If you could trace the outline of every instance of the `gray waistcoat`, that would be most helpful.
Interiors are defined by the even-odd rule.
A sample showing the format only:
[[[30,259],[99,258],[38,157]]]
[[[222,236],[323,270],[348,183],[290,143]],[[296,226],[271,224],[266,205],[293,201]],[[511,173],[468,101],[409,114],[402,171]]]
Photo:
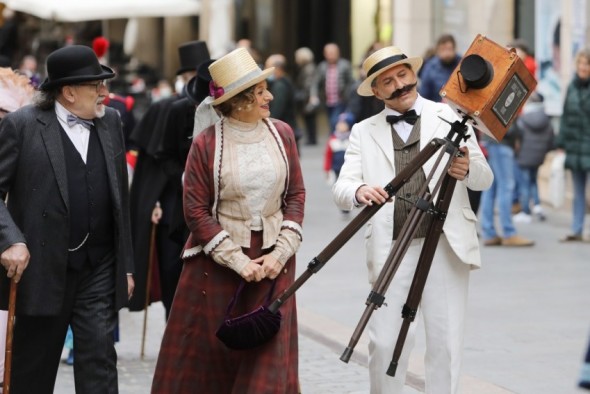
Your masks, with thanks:
[[[397,239],[400,233],[404,223],[418,196],[420,189],[426,181],[426,177],[421,167],[398,192],[394,201],[394,225],[393,240]],[[396,176],[413,159],[416,157],[420,150],[420,126],[421,122],[418,118],[406,143],[403,141],[393,127],[391,129],[393,139],[394,159],[396,171]],[[432,215],[427,214],[423,218],[417,230],[415,238],[424,238],[432,219]],[[405,200],[399,197],[405,198]]]

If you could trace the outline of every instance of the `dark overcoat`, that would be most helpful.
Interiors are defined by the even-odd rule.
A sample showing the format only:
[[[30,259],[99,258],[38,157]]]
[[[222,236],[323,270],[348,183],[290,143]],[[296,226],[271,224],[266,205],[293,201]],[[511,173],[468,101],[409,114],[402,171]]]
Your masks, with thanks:
[[[129,303],[129,310],[134,311],[144,310],[145,301],[150,243],[150,237],[152,225],[151,217],[154,206],[161,196],[169,180],[157,156],[161,146],[166,127],[165,123],[172,105],[180,97],[176,95],[151,104],[146,113],[136,126],[130,137],[131,143],[138,148],[138,156],[130,191],[131,219],[134,255],[134,263],[136,272],[135,279],[135,295]],[[158,297],[153,297],[155,292],[152,293],[151,301],[157,301]],[[159,288],[159,283],[155,286]]]
[[[32,257],[19,283],[16,310],[17,314],[36,315],[57,315],[61,311],[66,285],[66,275],[68,263],[69,227],[69,202],[66,169],[61,133],[62,129],[54,110],[42,110],[34,106],[28,106],[6,116],[0,124],[0,253],[19,241],[26,244]],[[128,302],[126,273],[133,273],[133,262],[130,231],[127,170],[124,141],[119,113],[107,107],[105,117],[93,120],[105,158],[113,207],[115,229],[116,267],[116,308],[120,308]],[[0,275],[0,299],[2,308],[6,309],[9,285],[7,275]],[[8,195],[8,203],[3,203]]]
[[[566,154],[565,164],[565,168],[575,171],[590,171],[590,83],[581,81],[578,77],[574,77],[567,90],[560,122],[559,134],[557,136],[557,147],[565,150]]]

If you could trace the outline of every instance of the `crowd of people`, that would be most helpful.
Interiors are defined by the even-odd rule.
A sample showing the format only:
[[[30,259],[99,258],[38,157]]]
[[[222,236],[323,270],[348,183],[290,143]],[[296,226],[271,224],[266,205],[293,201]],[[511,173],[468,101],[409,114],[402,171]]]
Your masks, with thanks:
[[[326,139],[324,170],[331,180],[335,204],[345,215],[357,208],[385,204],[367,225],[366,254],[370,284],[374,284],[410,213],[411,201],[427,181],[432,189],[445,173],[457,182],[419,311],[427,331],[425,391],[458,392],[470,270],[481,265],[477,216],[481,218],[481,243],[486,246],[532,246],[535,242],[518,235],[513,222],[526,223],[546,219],[536,182],[547,153],[558,148],[565,154],[565,167],[572,172],[574,192],[571,233],[564,236],[563,242],[583,241],[587,175],[590,170],[590,139],[583,126],[590,123],[586,97],[590,91],[590,52],[582,50],[576,60],[576,74],[568,87],[558,137],[543,109],[543,97],[534,92],[501,142],[482,136],[461,143],[444,173],[431,158],[399,189],[404,198],[392,197],[382,188],[418,155],[425,141],[447,135],[449,122],[458,118],[438,93],[460,61],[453,35],[440,36],[429,59],[407,56],[401,48],[375,43],[365,52],[358,68],[342,57],[337,43],[326,43],[320,63],[309,48],[298,48],[291,66],[285,54],[271,54],[263,61],[248,40],[241,40],[233,51],[213,60],[204,41],[189,41],[179,46],[176,94],[162,85],[143,115],[136,123],[133,98],[109,91],[109,81],[117,76],[98,51],[109,43],[102,37],[94,48],[71,44],[52,52],[46,61],[46,75],[42,79],[33,56],[24,57],[17,72],[0,67],[0,85],[20,81],[21,91],[0,89],[0,259],[8,274],[0,282],[0,305],[6,309],[11,281],[19,284],[11,389],[17,393],[52,393],[68,327],[73,335],[72,358],[77,392],[117,392],[116,351],[117,311],[124,306],[139,312],[158,299],[164,303],[167,323],[153,379],[152,393],[191,392],[196,386],[205,392],[298,393],[297,309],[293,299],[280,306],[281,329],[256,346],[241,338],[245,350],[237,351],[220,338],[220,323],[239,316],[250,325],[271,297],[294,282],[296,253],[303,239],[305,188],[299,158],[306,148]],[[404,385],[411,345],[404,349],[395,378],[386,374],[395,343],[389,334],[403,324],[400,316],[432,218],[426,218],[419,225],[386,297],[391,307],[373,317],[368,327],[371,393],[399,393]],[[511,44],[534,75],[534,58],[522,40]],[[319,129],[319,116],[327,118],[328,130]],[[502,232],[496,232],[496,207]],[[469,134],[479,136],[470,126]]]

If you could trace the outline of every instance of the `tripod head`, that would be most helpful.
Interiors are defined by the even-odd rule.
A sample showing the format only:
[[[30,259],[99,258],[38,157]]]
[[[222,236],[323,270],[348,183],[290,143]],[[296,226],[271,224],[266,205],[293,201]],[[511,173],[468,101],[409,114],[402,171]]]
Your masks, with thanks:
[[[452,143],[455,147],[459,147],[461,140],[466,141],[472,136],[469,134],[467,134],[468,129],[466,124],[473,118],[468,115],[463,115],[461,120],[457,120],[453,122],[451,122],[439,116],[440,119],[449,124],[451,128],[445,139],[446,140]]]

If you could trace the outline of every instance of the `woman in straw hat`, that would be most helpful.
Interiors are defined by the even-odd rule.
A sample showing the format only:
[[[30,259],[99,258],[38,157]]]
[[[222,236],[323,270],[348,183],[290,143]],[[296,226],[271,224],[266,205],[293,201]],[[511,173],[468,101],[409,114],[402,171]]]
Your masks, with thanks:
[[[216,331],[225,318],[227,308],[241,282],[246,283],[232,311],[232,317],[248,313],[264,303],[268,297],[286,288],[294,281],[295,255],[301,240],[305,193],[293,130],[284,123],[270,118],[269,103],[273,97],[267,89],[266,79],[274,69],[261,70],[246,50],[240,47],[210,65],[212,105],[223,115],[220,120],[196,136],[187,159],[184,189],[184,213],[190,232],[183,254],[185,262],[164,336],[156,368],[152,389],[153,393],[262,393],[296,393],[298,377],[297,364],[298,354],[295,300],[288,301],[281,307],[282,321],[278,334],[261,346],[248,350],[231,350],[216,337]]]

